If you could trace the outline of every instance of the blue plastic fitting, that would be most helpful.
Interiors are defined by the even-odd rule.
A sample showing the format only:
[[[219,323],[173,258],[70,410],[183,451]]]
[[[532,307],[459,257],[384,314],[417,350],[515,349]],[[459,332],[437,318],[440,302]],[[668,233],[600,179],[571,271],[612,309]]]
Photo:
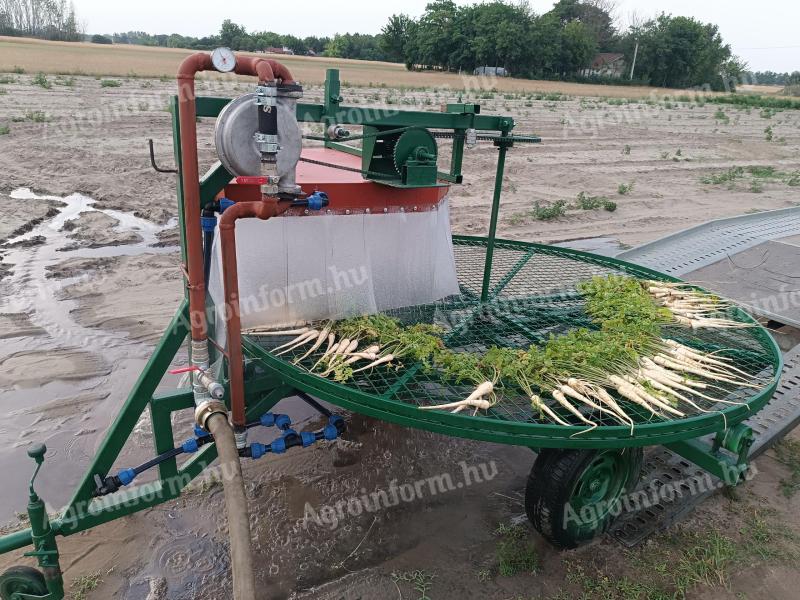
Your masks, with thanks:
[[[209,217],[201,217],[201,227],[204,232],[214,232],[216,225],[217,221],[216,217],[213,216]]]
[[[339,432],[335,425],[329,424],[323,430],[324,438],[329,441],[334,440],[339,436]]]
[[[285,438],[289,436],[296,435],[294,436],[298,435],[296,431],[290,428],[283,430],[282,436]]]
[[[338,428],[339,424],[343,424],[344,423],[344,419],[340,416],[335,414],[331,414],[329,418],[329,424],[334,426]]]
[[[197,451],[199,447],[197,439],[191,438],[184,442],[181,447],[184,453],[192,453]]]
[[[271,427],[275,425],[275,417],[272,412],[268,412],[260,417],[260,422],[262,426],[267,427]]]
[[[329,199],[326,193],[321,191],[317,191],[310,195],[307,199],[307,205],[309,210],[317,211],[329,205]]]
[[[286,443],[284,438],[278,438],[271,443],[270,446],[271,451],[276,454],[281,454],[285,452],[287,448],[286,447]]]
[[[117,475],[117,477],[123,486],[130,484],[134,480],[136,473],[134,469],[128,468],[120,471]]]
[[[277,426],[280,429],[287,429],[291,424],[291,420],[289,416],[284,414],[279,414],[274,417],[276,427]]]
[[[316,442],[316,435],[312,432],[304,432],[299,433],[302,441],[302,445],[304,448],[310,446]]]
[[[228,208],[234,205],[235,204],[232,200],[222,197],[224,198],[220,198],[219,203],[220,208],[219,211],[220,215],[222,213]]]
[[[259,443],[255,442],[251,444],[251,458],[256,459],[260,458],[270,450],[266,445]]]
[[[196,437],[200,438],[210,436],[210,433],[198,425],[194,425],[194,433]]]

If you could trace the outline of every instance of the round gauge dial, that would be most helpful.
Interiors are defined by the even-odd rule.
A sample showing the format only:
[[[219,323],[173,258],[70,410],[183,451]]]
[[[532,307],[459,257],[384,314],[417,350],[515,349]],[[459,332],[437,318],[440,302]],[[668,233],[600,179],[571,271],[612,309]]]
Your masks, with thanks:
[[[236,65],[236,58],[232,50],[226,47],[220,47],[213,50],[211,56],[212,62],[216,70],[222,72],[229,72],[233,71]]]

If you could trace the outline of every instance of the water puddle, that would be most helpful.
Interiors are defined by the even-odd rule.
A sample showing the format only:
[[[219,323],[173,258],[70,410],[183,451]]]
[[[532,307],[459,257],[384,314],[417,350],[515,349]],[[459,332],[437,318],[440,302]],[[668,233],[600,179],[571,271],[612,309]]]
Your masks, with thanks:
[[[52,278],[53,269],[72,259],[97,259],[177,252],[177,247],[157,247],[159,233],[175,226],[176,220],[161,225],[122,211],[96,208],[94,199],[77,193],[64,197],[37,194],[26,188],[11,191],[10,198],[19,201],[45,200],[59,204],[57,213],[25,233],[7,241],[1,261],[12,269],[0,283],[0,322],[3,344],[0,350],[0,394],[8,416],[0,430],[3,442],[0,452],[0,470],[5,476],[5,484],[0,491],[0,521],[6,521],[25,508],[20,499],[33,464],[25,455],[25,447],[34,440],[47,442],[49,466],[42,474],[41,490],[53,507],[65,503],[94,453],[106,425],[110,422],[141,371],[150,351],[149,346],[129,337],[128,333],[81,326],[73,314],[79,303],[63,296],[64,289],[76,283],[95,282],[100,290],[102,283],[97,273],[75,271],[75,276]],[[101,212],[116,222],[111,229],[115,237],[139,240],[134,243],[81,248],[69,235],[72,228],[64,226],[88,212]],[[13,245],[33,239],[37,243]]]
[[[78,306],[76,301],[60,298],[62,290],[73,284],[91,280],[93,275],[89,273],[58,279],[48,278],[51,269],[64,261],[76,258],[87,259],[175,252],[176,247],[155,247],[160,232],[175,226],[175,220],[159,225],[122,211],[94,208],[95,200],[80,194],[73,194],[64,198],[36,194],[26,187],[11,191],[10,197],[17,200],[48,200],[62,203],[58,213],[21,235],[7,241],[10,247],[2,261],[14,270],[1,284],[5,292],[0,303],[0,313],[22,313],[27,315],[33,325],[42,329],[48,335],[8,340],[3,353],[29,349],[47,347],[95,347],[114,348],[127,343],[127,335],[86,328],[77,323],[70,313]],[[78,219],[81,214],[98,210],[119,222],[113,228],[115,233],[135,233],[143,240],[133,244],[103,246],[96,248],[70,248],[74,241],[64,229],[66,223]],[[38,239],[42,242],[30,247],[12,245],[31,239]]]

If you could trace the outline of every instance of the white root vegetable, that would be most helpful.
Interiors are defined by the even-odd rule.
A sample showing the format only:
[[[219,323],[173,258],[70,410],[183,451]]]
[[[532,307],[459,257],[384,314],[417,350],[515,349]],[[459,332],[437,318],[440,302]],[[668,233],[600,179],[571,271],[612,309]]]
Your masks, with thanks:
[[[422,406],[419,407],[420,410],[432,410],[455,409],[451,411],[454,413],[460,412],[466,408],[473,408],[483,410],[487,410],[493,406],[493,403],[481,397],[478,397],[440,405]]]
[[[494,389],[494,384],[490,381],[484,381],[476,387],[474,391],[464,400],[470,401],[493,393]]]
[[[672,359],[665,356],[657,355],[653,359],[654,362],[664,367],[694,374],[711,380],[725,382],[746,387],[759,388],[760,386],[754,384],[750,384],[737,378],[729,378],[715,373],[706,369]]]
[[[633,385],[640,397],[644,398],[648,403],[657,407],[664,411],[679,417],[686,417],[685,413],[681,412],[670,405],[669,403],[662,400],[655,395],[650,393],[640,382],[629,376],[623,378],[632,385]]]
[[[614,375],[609,376],[609,381],[615,388],[620,395],[634,403],[646,408],[653,416],[659,413],[643,398],[639,394],[634,386],[618,376]]]
[[[673,389],[681,390],[715,403],[720,403],[734,405],[742,405],[747,404],[742,402],[735,402],[716,398],[706,395],[694,388],[689,387],[672,379],[665,377],[663,369],[661,371],[644,368],[640,370],[641,376]]]
[[[671,354],[680,359],[693,361],[707,365],[711,368],[715,367],[728,372],[735,372],[748,377],[752,377],[750,374],[734,366],[723,360],[718,359],[708,355],[699,353],[685,346],[670,344],[671,348]]]
[[[560,390],[555,389],[551,393],[552,396],[556,401],[573,414],[584,423],[588,425],[593,429],[597,427],[597,424],[587,418],[576,408],[571,404]]]
[[[604,408],[588,398],[588,397],[579,392],[570,385],[563,385],[558,386],[558,390],[562,392],[565,396],[570,397],[583,403],[592,408],[601,412],[607,412]]]
[[[702,389],[704,390],[708,388],[708,385],[702,382],[692,380],[666,368],[657,364],[647,357],[643,357],[641,360],[641,366],[647,369],[662,373],[664,377],[671,379],[683,385],[693,388]]]
[[[708,360],[725,364],[732,361],[733,359],[720,355],[716,352],[710,353],[706,353],[702,352],[671,339],[662,339],[662,342],[674,349],[680,350],[684,353],[689,354],[696,357],[700,360]]]
[[[633,419],[629,417],[609,393],[601,386],[596,386],[596,396],[612,410],[619,415],[623,422],[630,425],[630,432],[633,436],[634,427],[634,423]]]
[[[597,409],[602,413],[607,413],[622,423],[631,427],[631,434],[633,431],[634,422],[604,389],[599,386],[595,386],[584,381],[579,380],[575,378],[569,378],[567,381],[569,388],[578,392],[581,397],[573,396],[576,399],[593,397],[606,406],[600,406],[592,401],[586,402],[589,406]],[[569,395],[566,389],[560,388],[567,395]]]
[[[562,419],[543,402],[539,396],[532,394],[530,398],[532,406],[549,417],[558,424],[564,426],[570,426],[570,424],[566,422]]]
[[[277,356],[281,355],[309,342],[313,339],[316,338],[319,332],[315,330],[310,330],[310,331],[296,338],[290,342],[279,346],[271,350],[274,355]],[[275,352],[283,348],[281,352]]]
[[[678,400],[688,404],[700,412],[707,413],[717,412],[723,417],[723,426],[727,429],[727,419],[725,415],[722,411],[712,411],[704,409],[688,398],[670,387],[652,379],[648,379],[649,384],[655,388],[678,399]]]
[[[256,328],[250,328],[242,331],[242,333],[262,336],[276,336],[299,335],[309,332],[311,329],[308,327],[288,330],[268,330]]]
[[[348,366],[360,360],[376,360],[380,356],[374,352],[353,352],[338,355],[329,362],[329,367],[320,375],[324,377],[327,376],[336,369],[341,366]]]
[[[323,343],[325,339],[329,337],[330,333],[330,326],[327,326],[320,331],[316,341],[307,352],[293,362],[297,364],[309,356],[319,348]]]
[[[353,374],[384,364],[391,362],[394,358],[394,354],[388,354],[384,356],[363,367],[360,368],[353,371]]]
[[[329,345],[325,352],[323,354],[311,368],[310,371],[315,371],[317,367],[335,352],[344,340],[340,340],[340,341]]]

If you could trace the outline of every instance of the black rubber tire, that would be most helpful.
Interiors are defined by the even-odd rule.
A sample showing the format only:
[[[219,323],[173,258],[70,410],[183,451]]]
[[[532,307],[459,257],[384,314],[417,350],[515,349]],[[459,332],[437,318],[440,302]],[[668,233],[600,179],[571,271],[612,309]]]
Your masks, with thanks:
[[[525,494],[525,507],[528,518],[535,529],[554,546],[561,549],[572,549],[588,542],[607,531],[616,516],[611,512],[602,515],[586,530],[577,533],[566,527],[567,515],[567,507],[573,498],[573,494],[582,474],[594,462],[601,452],[618,452],[626,464],[625,472],[619,474],[623,489],[615,497],[620,497],[624,490],[632,490],[639,479],[644,451],[640,448],[627,448],[613,451],[583,450],[558,450],[550,449],[542,450],[537,456],[527,482]]]
[[[0,575],[0,597],[3,600],[11,600],[13,594],[18,593],[24,593],[34,595],[45,596],[48,592],[45,580],[43,574],[37,569],[27,566],[12,566]]]

